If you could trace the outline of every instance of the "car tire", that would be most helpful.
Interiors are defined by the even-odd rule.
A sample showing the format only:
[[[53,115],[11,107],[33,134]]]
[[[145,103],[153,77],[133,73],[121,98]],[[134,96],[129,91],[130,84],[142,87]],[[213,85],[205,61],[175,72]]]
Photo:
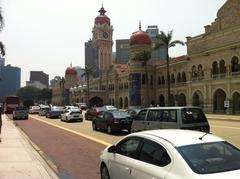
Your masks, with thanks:
[[[107,128],[107,132],[108,134],[112,134],[113,132],[113,131],[110,125],[108,125]]]
[[[101,179],[110,179],[109,173],[107,168],[106,165],[102,165],[101,168]]]

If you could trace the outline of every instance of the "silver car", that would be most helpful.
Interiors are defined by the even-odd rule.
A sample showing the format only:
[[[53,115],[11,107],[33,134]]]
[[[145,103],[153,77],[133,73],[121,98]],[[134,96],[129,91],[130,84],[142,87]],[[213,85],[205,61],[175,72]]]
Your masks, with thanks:
[[[13,112],[13,119],[28,119],[28,109],[26,107],[20,106],[21,107],[16,107]]]

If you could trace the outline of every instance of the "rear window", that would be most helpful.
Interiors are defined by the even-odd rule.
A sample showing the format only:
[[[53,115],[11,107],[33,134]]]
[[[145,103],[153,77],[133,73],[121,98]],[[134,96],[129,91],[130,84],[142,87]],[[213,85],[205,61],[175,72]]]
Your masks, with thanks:
[[[186,108],[182,109],[182,115],[183,123],[185,124],[196,123],[207,122],[207,119],[205,115],[202,110],[203,109],[197,108]]]
[[[193,171],[199,174],[208,174],[212,173],[225,172],[233,170],[237,170],[240,169],[240,153],[239,149],[238,149],[232,145],[226,142],[215,142],[211,143],[207,143],[190,145],[178,147],[177,149]]]
[[[115,119],[116,118],[120,118],[125,117],[123,118],[130,117],[130,116],[127,112],[117,111],[115,112],[112,112],[112,113]]]

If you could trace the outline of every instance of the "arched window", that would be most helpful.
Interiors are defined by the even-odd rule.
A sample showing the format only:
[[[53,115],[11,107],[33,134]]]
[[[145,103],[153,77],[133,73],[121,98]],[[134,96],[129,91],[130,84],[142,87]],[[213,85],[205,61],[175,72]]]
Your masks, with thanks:
[[[182,81],[181,76],[181,74],[179,72],[177,75],[177,83],[180,83]]]
[[[119,108],[122,108],[123,106],[123,101],[122,97],[120,97],[119,102]]]
[[[171,74],[171,78],[170,81],[171,83],[175,83],[175,78],[174,74]]]
[[[226,61],[222,60],[220,62],[220,74],[225,74],[226,73],[226,69],[225,62]]]
[[[142,78],[142,84],[145,84],[146,82],[146,77],[143,73]]]
[[[182,82],[186,82],[186,73],[184,72],[182,72]]]
[[[162,78],[158,77],[158,85],[161,85],[161,79]]]
[[[231,65],[232,72],[238,72],[240,69],[239,65],[239,61],[238,57],[234,56],[231,61],[231,63],[232,67]]]
[[[150,84],[153,85],[153,75],[151,75],[150,78]]]
[[[198,75],[199,79],[202,79],[204,75],[203,68],[201,64],[199,64],[198,67]]]
[[[195,64],[193,67],[192,65],[192,76],[193,78],[197,77],[197,72]]]
[[[214,75],[218,74],[218,64],[215,60],[212,65],[212,75]]]
[[[124,107],[127,108],[128,108],[128,97],[125,97],[124,103]]]
[[[165,84],[165,80],[164,76],[162,76],[162,81],[161,79],[163,86]]]

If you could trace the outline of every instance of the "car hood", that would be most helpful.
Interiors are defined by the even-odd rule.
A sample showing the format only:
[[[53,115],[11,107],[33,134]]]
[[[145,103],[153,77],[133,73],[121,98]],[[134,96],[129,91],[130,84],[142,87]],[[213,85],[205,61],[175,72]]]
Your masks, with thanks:
[[[220,179],[239,179],[240,177],[240,169],[236,170],[224,172],[211,174],[206,174],[200,175],[199,179],[211,179],[215,178]]]

